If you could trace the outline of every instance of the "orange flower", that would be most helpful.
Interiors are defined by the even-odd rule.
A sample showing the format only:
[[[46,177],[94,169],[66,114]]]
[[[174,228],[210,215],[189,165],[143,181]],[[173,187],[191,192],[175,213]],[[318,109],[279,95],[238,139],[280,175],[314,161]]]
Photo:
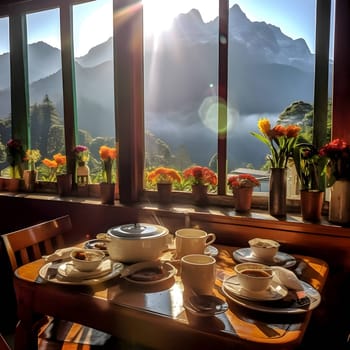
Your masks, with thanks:
[[[61,173],[62,174],[65,168],[66,164],[66,156],[61,154],[62,153],[58,153],[54,155],[52,160],[47,158],[43,159],[42,163],[50,169],[50,172],[48,177],[48,181],[56,181],[56,176]]]
[[[228,178],[228,184],[231,190],[235,189],[233,188],[252,187],[259,186],[260,184],[259,180],[256,179],[253,175],[249,174],[241,174],[237,175],[233,175]]]
[[[110,147],[103,145],[102,145],[99,150],[99,154],[101,159],[103,162],[103,171],[105,179],[107,183],[112,183],[112,171],[113,161],[117,158],[118,154],[117,148],[115,147]]]
[[[196,184],[211,185],[216,186],[218,181],[216,173],[210,169],[206,167],[198,166],[195,166],[188,168],[183,171],[183,175],[185,179],[189,179],[192,183],[192,184]]]
[[[154,183],[164,183],[181,182],[181,177],[178,172],[175,169],[163,167],[158,167],[149,173],[147,177],[148,180]]]

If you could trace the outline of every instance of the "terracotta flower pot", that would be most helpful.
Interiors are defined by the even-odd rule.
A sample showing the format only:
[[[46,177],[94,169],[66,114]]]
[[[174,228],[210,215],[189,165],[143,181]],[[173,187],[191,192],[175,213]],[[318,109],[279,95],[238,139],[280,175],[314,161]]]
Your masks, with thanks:
[[[252,199],[253,187],[241,187],[239,188],[235,188],[233,191],[234,202],[235,210],[238,212],[245,212],[250,210],[251,208]]]
[[[100,183],[100,189],[101,203],[104,204],[114,204],[115,194],[115,184],[113,183],[107,183],[103,182],[105,183]]]
[[[208,187],[207,185],[195,184],[197,185],[192,185],[192,192],[194,203],[199,206],[203,206],[207,204],[208,202],[208,194],[207,196]]]
[[[170,183],[157,183],[158,199],[160,203],[164,204],[168,204],[171,202],[172,184]]]
[[[315,191],[303,190],[300,192],[301,208],[301,212],[303,220],[315,222],[319,222],[321,220],[323,203],[324,197],[324,192],[320,191]]]

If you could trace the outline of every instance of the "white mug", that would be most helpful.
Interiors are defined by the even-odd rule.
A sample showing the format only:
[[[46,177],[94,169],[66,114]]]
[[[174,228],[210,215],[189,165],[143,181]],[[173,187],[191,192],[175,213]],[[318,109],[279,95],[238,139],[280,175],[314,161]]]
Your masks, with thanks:
[[[191,254],[182,257],[181,260],[181,273],[180,273],[184,288],[185,293],[201,295],[203,294],[207,295],[211,295],[215,284],[216,276],[216,259],[211,256],[202,254]]]
[[[215,241],[216,237],[215,233],[208,233],[203,230],[192,228],[184,228],[176,231],[175,234],[176,256],[178,259],[186,255],[193,254],[204,254],[205,248]]]

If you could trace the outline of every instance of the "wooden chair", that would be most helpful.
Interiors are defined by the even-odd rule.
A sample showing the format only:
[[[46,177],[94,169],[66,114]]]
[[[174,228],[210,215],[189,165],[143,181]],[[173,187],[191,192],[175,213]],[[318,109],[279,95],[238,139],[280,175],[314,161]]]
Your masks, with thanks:
[[[1,333],[0,336],[0,350],[11,350],[11,349],[8,343],[5,339]]]
[[[44,255],[51,254],[57,249],[64,247],[64,236],[72,230],[72,223],[69,215],[66,215],[12,232],[1,235],[13,271],[18,267],[22,265],[41,258]],[[109,335],[104,333],[81,325],[66,321],[45,317],[43,323],[40,319],[36,330],[40,329],[39,344],[39,349],[61,349],[64,342],[65,348],[69,345],[65,336],[72,328],[76,334],[79,327],[82,334],[91,334],[92,331],[98,334],[102,339],[106,338],[108,341]],[[101,349],[105,346],[98,346],[90,345],[88,340],[76,341],[69,349]],[[62,329],[60,339],[55,338],[47,334],[52,334],[47,330],[52,329]],[[81,346],[83,341],[84,347]]]

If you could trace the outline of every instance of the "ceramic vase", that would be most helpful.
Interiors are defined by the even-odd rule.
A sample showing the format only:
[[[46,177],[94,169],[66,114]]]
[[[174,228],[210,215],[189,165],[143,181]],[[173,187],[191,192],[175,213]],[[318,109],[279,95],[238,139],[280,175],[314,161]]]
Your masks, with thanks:
[[[208,204],[208,197],[207,193],[208,191],[208,187],[207,185],[197,184],[196,185],[192,185],[192,193],[193,199],[195,204],[199,206],[203,206]]]
[[[287,168],[271,168],[269,187],[269,211],[270,215],[277,217],[286,217],[286,205],[287,183]]]
[[[25,191],[30,192],[34,192],[37,174],[38,173],[34,170],[24,170],[23,175],[24,185]]]
[[[350,225],[350,180],[337,180],[333,185],[330,192],[329,211],[329,221],[336,224],[345,225]]]
[[[253,187],[240,187],[242,188],[237,188],[233,189],[234,206],[236,211],[239,212],[245,212],[250,210],[251,208],[252,197],[253,191]]]
[[[72,174],[60,174],[62,175],[57,175],[57,191],[60,196],[67,196],[71,194],[72,186]]]
[[[171,202],[172,184],[170,183],[157,183],[158,199],[159,202],[163,204],[168,204]]]
[[[324,199],[324,192],[317,190],[303,190],[300,192],[301,212],[303,220],[314,222],[320,222],[322,215],[322,211]]]
[[[100,183],[100,193],[101,203],[104,204],[114,204],[115,194],[115,184],[113,183],[107,183],[103,182],[105,183]]]

